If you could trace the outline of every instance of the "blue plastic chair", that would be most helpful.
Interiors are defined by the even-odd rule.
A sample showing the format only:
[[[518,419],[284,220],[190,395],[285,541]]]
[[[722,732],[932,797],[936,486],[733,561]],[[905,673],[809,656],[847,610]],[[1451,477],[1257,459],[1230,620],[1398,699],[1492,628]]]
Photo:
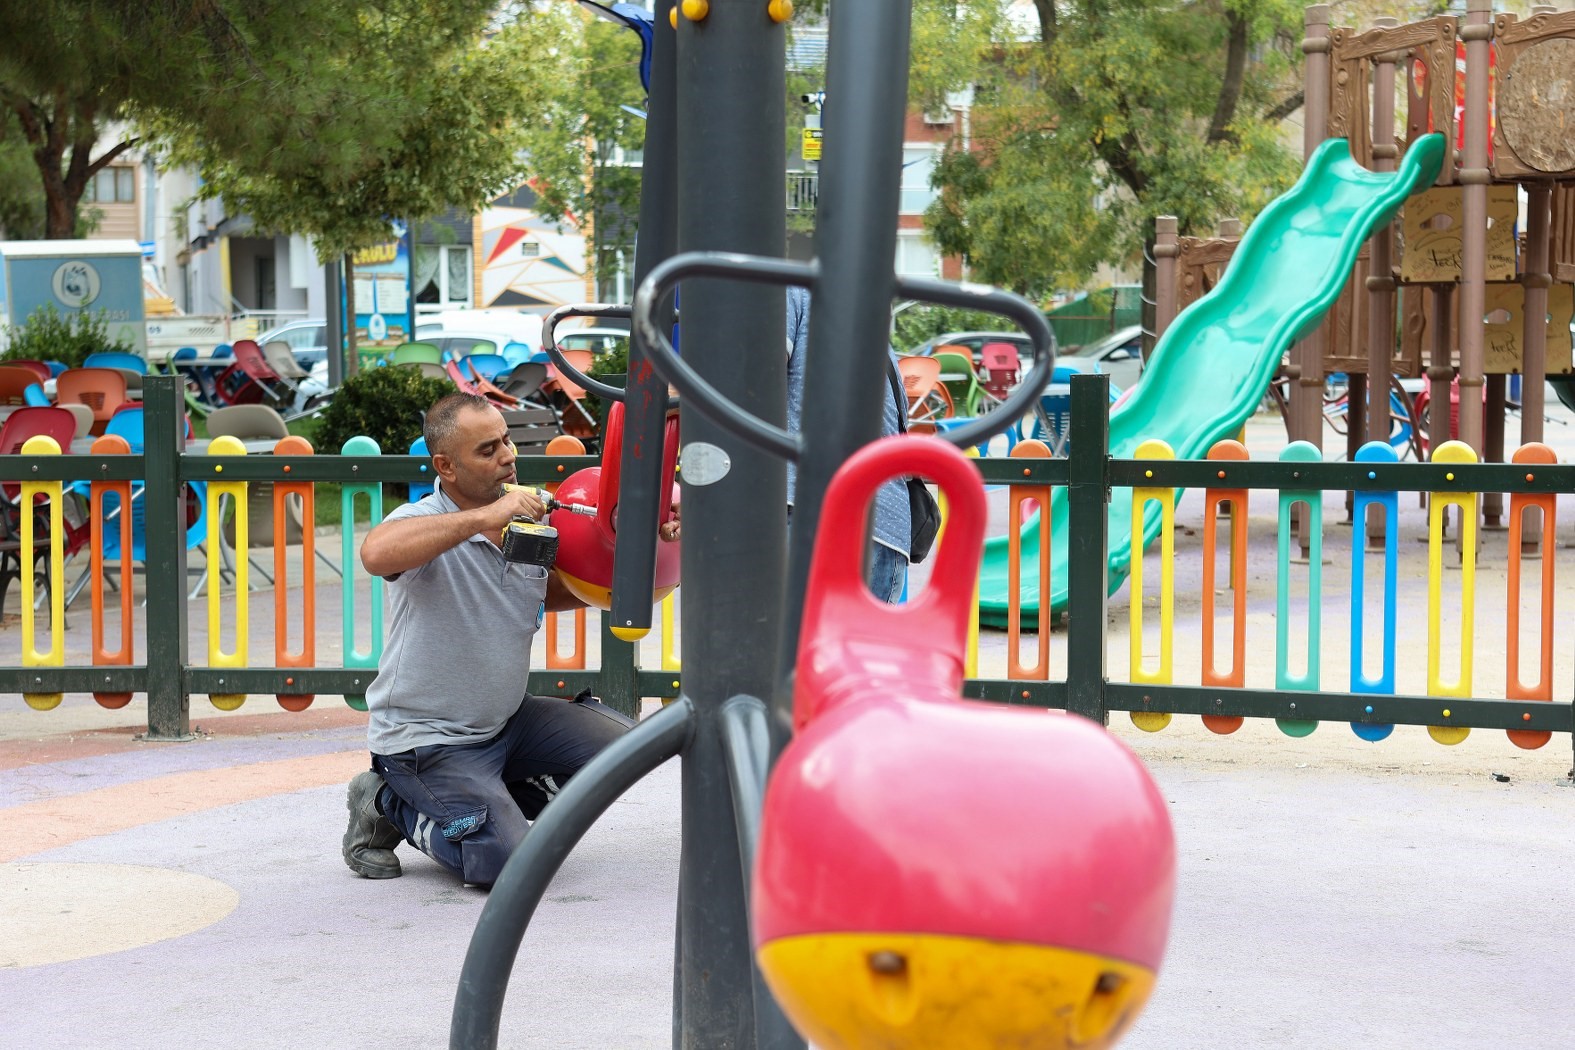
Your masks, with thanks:
[[[49,367],[53,377],[57,377],[68,369],[68,366],[61,362],[52,360],[49,360],[44,363]]]
[[[408,493],[408,501],[413,503],[433,493],[434,485],[428,482],[410,483]],[[409,454],[413,456],[428,457],[429,453],[426,440],[422,437],[412,443],[409,449]]]
[[[1069,441],[1071,406],[1070,393],[1047,393],[1040,395],[1031,436],[1050,445],[1053,455],[1062,456],[1069,453]],[[1076,369],[1064,366],[1056,366],[1049,386],[1068,389],[1073,376],[1081,373]],[[1121,392],[1111,383],[1109,390],[1109,401],[1114,405]]]
[[[216,346],[210,356],[216,358],[229,358],[233,356],[233,348],[231,344],[225,343],[221,343]]]
[[[461,369],[468,368],[474,374],[486,379],[490,382],[495,381],[498,376],[509,371],[512,367],[503,355],[491,353],[473,353],[461,359]]]
[[[519,364],[529,361],[532,355],[528,346],[518,342],[510,342],[504,346],[500,352],[510,369]]]
[[[49,407],[52,403],[39,384],[31,384],[24,389],[24,397],[26,404],[32,406]]]
[[[143,375],[147,375],[147,363],[145,359],[135,354],[118,351],[105,351],[87,355],[81,367],[123,368]]]

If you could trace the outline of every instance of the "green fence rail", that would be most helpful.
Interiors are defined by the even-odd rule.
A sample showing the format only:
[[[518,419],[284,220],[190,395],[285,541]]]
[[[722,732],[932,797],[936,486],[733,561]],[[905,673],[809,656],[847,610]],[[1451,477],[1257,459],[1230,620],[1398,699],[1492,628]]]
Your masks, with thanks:
[[[986,483],[1067,488],[1068,588],[1066,675],[1062,681],[977,678],[966,681],[964,694],[981,700],[1067,709],[1104,723],[1112,711],[1268,719],[1518,730],[1575,734],[1575,705],[1566,700],[1539,701],[1111,682],[1106,667],[1110,502],[1126,488],[1219,488],[1219,461],[1115,460],[1108,458],[1108,401],[1102,376],[1074,377],[1071,453],[1067,459],[985,459],[977,462]],[[13,693],[146,692],[149,739],[174,740],[190,737],[190,695],[222,693],[362,695],[376,671],[369,667],[208,667],[192,661],[188,647],[183,483],[194,481],[306,481],[365,485],[430,481],[429,461],[412,456],[210,456],[183,453],[175,438],[181,407],[175,380],[152,376],[146,382],[147,445],[143,455],[12,456],[0,458],[0,481],[143,480],[146,487],[148,632],[145,664],[124,666],[0,667],[0,690]],[[1281,491],[1575,493],[1575,465],[1458,464],[1231,461],[1229,487]],[[542,695],[571,695],[588,687],[625,712],[634,713],[642,697],[674,697],[682,686],[680,673],[639,667],[634,646],[614,638],[603,626],[600,668],[585,671],[533,670],[527,688]],[[593,457],[522,457],[516,466],[523,482],[552,482],[596,461]]]

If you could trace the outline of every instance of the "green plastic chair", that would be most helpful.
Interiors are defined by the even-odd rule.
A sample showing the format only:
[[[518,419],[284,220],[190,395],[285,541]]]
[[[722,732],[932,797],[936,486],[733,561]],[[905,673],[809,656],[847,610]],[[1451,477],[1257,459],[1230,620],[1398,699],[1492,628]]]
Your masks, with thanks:
[[[441,364],[441,352],[438,347],[432,344],[423,342],[410,342],[394,347],[392,360],[395,365],[410,364]]]
[[[952,350],[938,350],[933,356],[940,362],[941,370],[939,380],[947,389],[959,415],[971,417],[979,415],[983,397],[983,391],[974,368],[971,355],[963,347]]]

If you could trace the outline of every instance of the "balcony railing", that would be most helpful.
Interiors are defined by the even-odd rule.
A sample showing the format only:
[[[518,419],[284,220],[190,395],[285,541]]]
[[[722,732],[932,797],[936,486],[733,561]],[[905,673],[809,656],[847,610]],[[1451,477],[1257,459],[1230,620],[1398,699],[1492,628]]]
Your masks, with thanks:
[[[811,212],[816,210],[818,199],[818,174],[805,172],[787,172],[786,208],[787,212]]]

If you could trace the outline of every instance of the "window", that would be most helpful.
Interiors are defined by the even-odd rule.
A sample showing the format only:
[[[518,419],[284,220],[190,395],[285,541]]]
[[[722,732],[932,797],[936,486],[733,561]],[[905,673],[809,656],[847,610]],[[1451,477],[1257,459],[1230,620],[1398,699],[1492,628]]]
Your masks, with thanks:
[[[288,330],[281,335],[281,339],[293,350],[303,350],[326,346],[326,330],[324,326],[305,326]]]
[[[933,246],[924,240],[921,231],[899,231],[896,245],[895,272],[900,276],[923,277],[938,277],[940,272],[940,258]]]
[[[935,149],[934,145],[905,146],[903,150],[903,164],[901,180],[900,213],[905,214],[922,214],[937,195],[930,185],[935,159]]]
[[[100,170],[89,181],[85,189],[82,200],[86,203],[108,204],[113,203],[134,203],[136,199],[135,190],[135,170],[129,167],[116,167],[112,166]]]
[[[465,245],[418,245],[416,247],[413,278],[418,312],[430,312],[444,309],[469,307],[472,301],[471,248]]]

